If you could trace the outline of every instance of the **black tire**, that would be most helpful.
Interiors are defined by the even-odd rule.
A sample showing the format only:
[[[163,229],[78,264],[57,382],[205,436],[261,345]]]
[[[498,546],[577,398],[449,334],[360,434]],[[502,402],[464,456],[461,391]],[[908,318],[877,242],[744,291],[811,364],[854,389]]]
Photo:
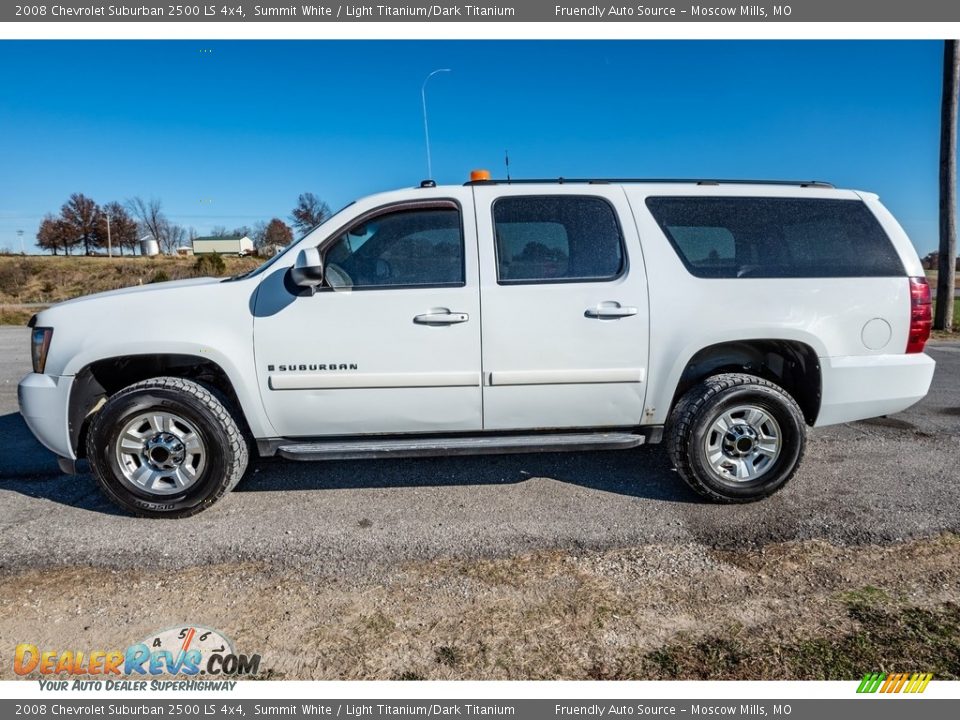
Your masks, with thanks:
[[[745,503],[759,500],[769,496],[784,486],[796,472],[805,450],[805,423],[802,412],[792,397],[776,384],[752,375],[737,373],[727,373],[710,377],[686,393],[673,409],[667,425],[667,449],[671,460],[686,483],[699,494],[717,503]],[[759,408],[773,418],[780,428],[780,453],[756,478],[749,480],[735,480],[715,469],[708,460],[706,445],[713,421],[725,412],[746,405]]]
[[[245,472],[248,461],[248,445],[227,404],[212,390],[193,381],[174,377],[159,377],[136,383],[111,396],[93,419],[87,435],[86,450],[92,473],[106,496],[122,508],[142,517],[165,518],[182,518],[191,516],[209,507],[237,485]],[[125,477],[115,450],[121,433],[128,421],[151,410],[157,410],[172,413],[192,423],[206,450],[205,462],[192,485],[174,494],[157,494],[133,487]]]

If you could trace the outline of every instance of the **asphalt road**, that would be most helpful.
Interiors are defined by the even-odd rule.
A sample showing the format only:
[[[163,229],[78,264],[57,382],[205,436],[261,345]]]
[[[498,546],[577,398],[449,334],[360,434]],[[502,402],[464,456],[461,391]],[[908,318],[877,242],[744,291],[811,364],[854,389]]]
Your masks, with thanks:
[[[50,455],[32,437],[16,411],[16,383],[29,366],[27,329],[2,327],[0,337],[0,570],[75,564],[114,568],[176,568],[225,561],[265,561],[276,566],[307,567],[326,576],[355,576],[409,560],[449,556],[506,556],[521,551],[549,548],[572,550],[693,541],[713,547],[746,548],[784,540],[822,539],[841,544],[886,543],[960,530],[960,344],[930,346],[929,353],[939,362],[932,391],[922,403],[897,416],[812,431],[804,466],[787,488],[762,503],[733,507],[704,504],[683,486],[659,447],[617,452],[313,463],[257,462],[239,487],[215,508],[185,521],[153,521],[127,517],[101,498],[90,476],[63,477]]]

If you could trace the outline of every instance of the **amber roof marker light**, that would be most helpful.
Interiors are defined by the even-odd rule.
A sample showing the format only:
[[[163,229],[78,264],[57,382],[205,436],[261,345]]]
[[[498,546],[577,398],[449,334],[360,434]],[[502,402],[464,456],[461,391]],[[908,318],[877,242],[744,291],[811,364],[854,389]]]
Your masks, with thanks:
[[[427,179],[433,179],[431,154],[428,124],[428,117],[425,90],[428,82],[435,74],[453,72],[448,68],[441,68],[433,71],[427,75],[422,84],[421,93],[424,127],[427,162]]]
[[[491,175],[490,171],[483,169],[475,169],[470,172],[470,182],[475,182],[488,181],[491,179]]]

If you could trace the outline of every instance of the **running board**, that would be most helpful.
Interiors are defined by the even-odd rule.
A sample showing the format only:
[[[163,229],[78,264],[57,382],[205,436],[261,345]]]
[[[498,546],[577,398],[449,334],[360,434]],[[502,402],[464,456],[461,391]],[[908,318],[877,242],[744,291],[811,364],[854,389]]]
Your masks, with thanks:
[[[493,454],[630,449],[644,444],[646,438],[642,435],[627,433],[583,433],[579,434],[547,434],[520,436],[462,437],[376,440],[316,441],[278,445],[276,454],[286,459],[303,461],[364,459],[371,458]]]

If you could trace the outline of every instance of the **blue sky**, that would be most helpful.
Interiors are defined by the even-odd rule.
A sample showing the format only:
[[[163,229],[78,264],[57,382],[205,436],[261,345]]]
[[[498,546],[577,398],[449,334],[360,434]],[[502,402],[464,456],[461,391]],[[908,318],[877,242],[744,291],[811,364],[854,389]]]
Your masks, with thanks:
[[[435,179],[441,183],[463,183],[471,168],[485,167],[502,176],[504,150],[509,150],[513,177],[579,176],[732,177],[825,179],[838,185],[876,191],[907,229],[922,254],[936,247],[941,42],[861,41],[414,41],[0,41],[0,246],[20,250],[15,230],[24,229],[28,253],[43,213],[56,211],[72,192],[82,192],[101,203],[138,196],[160,198],[168,217],[203,234],[216,225],[234,226],[288,216],[300,192],[314,191],[335,209],[361,195],[417,183],[427,175],[419,87],[430,70],[452,68],[430,80],[427,93]]]

